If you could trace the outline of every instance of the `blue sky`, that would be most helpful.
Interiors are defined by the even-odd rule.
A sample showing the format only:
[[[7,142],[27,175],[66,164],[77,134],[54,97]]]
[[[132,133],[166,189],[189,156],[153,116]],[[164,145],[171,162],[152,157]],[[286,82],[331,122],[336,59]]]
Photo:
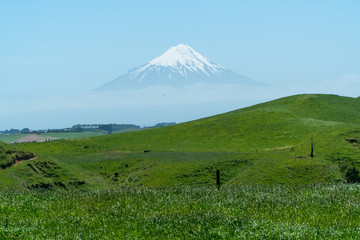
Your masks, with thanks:
[[[6,97],[8,105],[6,109],[12,109],[10,98],[27,100],[30,92],[38,96],[47,95],[72,94],[89,91],[125,73],[132,68],[139,67],[178,43],[186,43],[214,62],[259,81],[269,83],[282,89],[281,94],[287,95],[301,91],[311,92],[314,85],[313,91],[355,96],[360,89],[360,30],[360,1],[341,1],[270,1],[187,1],[121,1],[79,0],[75,1],[3,0],[0,4],[0,80],[3,91],[0,97]],[[9,121],[0,119],[0,125],[10,126]],[[17,125],[25,125],[25,121]]]

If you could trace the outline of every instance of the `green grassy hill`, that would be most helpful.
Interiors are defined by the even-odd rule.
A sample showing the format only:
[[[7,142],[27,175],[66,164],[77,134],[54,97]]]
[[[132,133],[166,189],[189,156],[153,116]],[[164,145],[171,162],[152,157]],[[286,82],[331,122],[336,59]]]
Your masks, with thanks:
[[[2,188],[6,188],[19,185],[20,183],[18,179],[16,179],[16,176],[11,174],[13,170],[17,171],[18,170],[17,165],[27,161],[35,160],[36,157],[33,153],[16,150],[12,147],[4,143],[0,142],[0,174],[1,178],[0,180],[0,184]]]
[[[11,169],[18,178],[18,188],[21,182],[27,186],[38,186],[44,182],[49,188],[74,186],[106,188],[116,185],[140,185],[153,186],[176,185],[214,185],[215,169],[221,169],[223,183],[228,184],[319,183],[342,182],[346,181],[345,175],[348,169],[360,166],[360,154],[358,141],[360,141],[360,99],[330,95],[296,95],[203,119],[167,127],[95,137],[39,143],[20,144],[16,146],[20,150],[33,152],[40,158],[32,164],[42,163],[49,166],[56,166],[55,178],[40,171],[36,166],[16,166]],[[314,157],[309,157],[312,140],[314,148]]]

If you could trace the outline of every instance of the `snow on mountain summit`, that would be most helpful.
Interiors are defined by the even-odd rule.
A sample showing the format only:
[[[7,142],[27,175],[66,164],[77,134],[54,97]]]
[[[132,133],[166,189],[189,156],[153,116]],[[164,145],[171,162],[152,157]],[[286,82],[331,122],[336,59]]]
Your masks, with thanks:
[[[175,87],[198,83],[221,83],[219,84],[229,83],[253,85],[257,85],[258,83],[246,77],[236,73],[210,61],[188,45],[184,44],[180,44],[170,48],[160,56],[153,59],[147,64],[139,68],[132,70],[116,79],[101,86],[98,90],[113,90],[136,89],[153,86],[171,86]]]
[[[145,66],[139,69],[141,71],[151,66],[156,66],[170,67],[180,69],[180,67],[184,67],[190,71],[197,71],[195,72],[201,71],[208,75],[209,75],[205,68],[206,65],[212,73],[219,72],[220,69],[225,69],[221,66],[216,64],[211,63],[207,58],[203,56],[188,45],[183,44],[179,44],[178,46],[172,47],[168,50],[162,55],[152,60]]]

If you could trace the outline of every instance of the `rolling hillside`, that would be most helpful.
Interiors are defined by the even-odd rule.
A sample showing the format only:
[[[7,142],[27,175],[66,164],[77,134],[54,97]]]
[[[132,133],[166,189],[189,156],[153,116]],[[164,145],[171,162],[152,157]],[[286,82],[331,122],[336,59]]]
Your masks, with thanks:
[[[12,166],[17,163],[28,160],[34,158],[35,158],[35,155],[34,154],[29,152],[17,151],[12,147],[11,146],[0,142],[0,169],[5,169]]]
[[[229,184],[318,183],[345,182],[348,169],[360,166],[360,153],[358,143],[360,139],[360,99],[330,95],[296,95],[207,118],[163,128],[88,138],[56,141],[45,143],[32,143],[16,145],[20,150],[33,152],[40,158],[33,163],[46,162],[46,166],[56,166],[55,178],[25,165],[21,169],[16,165],[12,171],[16,172],[21,171],[26,174],[15,174],[28,186],[41,186],[36,184],[46,183],[49,188],[74,186],[106,188],[115,185],[140,185],[153,186],[176,185],[210,185],[214,183],[215,169],[221,169],[223,184]],[[310,156],[312,142],[314,157]]]

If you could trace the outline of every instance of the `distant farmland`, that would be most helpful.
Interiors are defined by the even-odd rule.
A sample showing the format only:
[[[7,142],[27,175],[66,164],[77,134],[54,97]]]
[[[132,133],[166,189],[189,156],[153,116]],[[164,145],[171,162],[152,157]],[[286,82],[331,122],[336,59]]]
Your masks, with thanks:
[[[39,138],[38,139],[34,139],[34,141],[39,140],[39,141],[47,139],[53,139],[51,140],[58,139],[65,139],[80,138],[98,136],[104,135],[106,133],[96,132],[66,132],[68,133],[62,132],[57,133],[53,132],[55,133],[46,133],[38,134]],[[1,134],[0,137],[0,141],[7,143],[11,143],[16,141],[27,136],[29,136],[29,134]],[[31,142],[31,139],[29,139],[29,142]]]

